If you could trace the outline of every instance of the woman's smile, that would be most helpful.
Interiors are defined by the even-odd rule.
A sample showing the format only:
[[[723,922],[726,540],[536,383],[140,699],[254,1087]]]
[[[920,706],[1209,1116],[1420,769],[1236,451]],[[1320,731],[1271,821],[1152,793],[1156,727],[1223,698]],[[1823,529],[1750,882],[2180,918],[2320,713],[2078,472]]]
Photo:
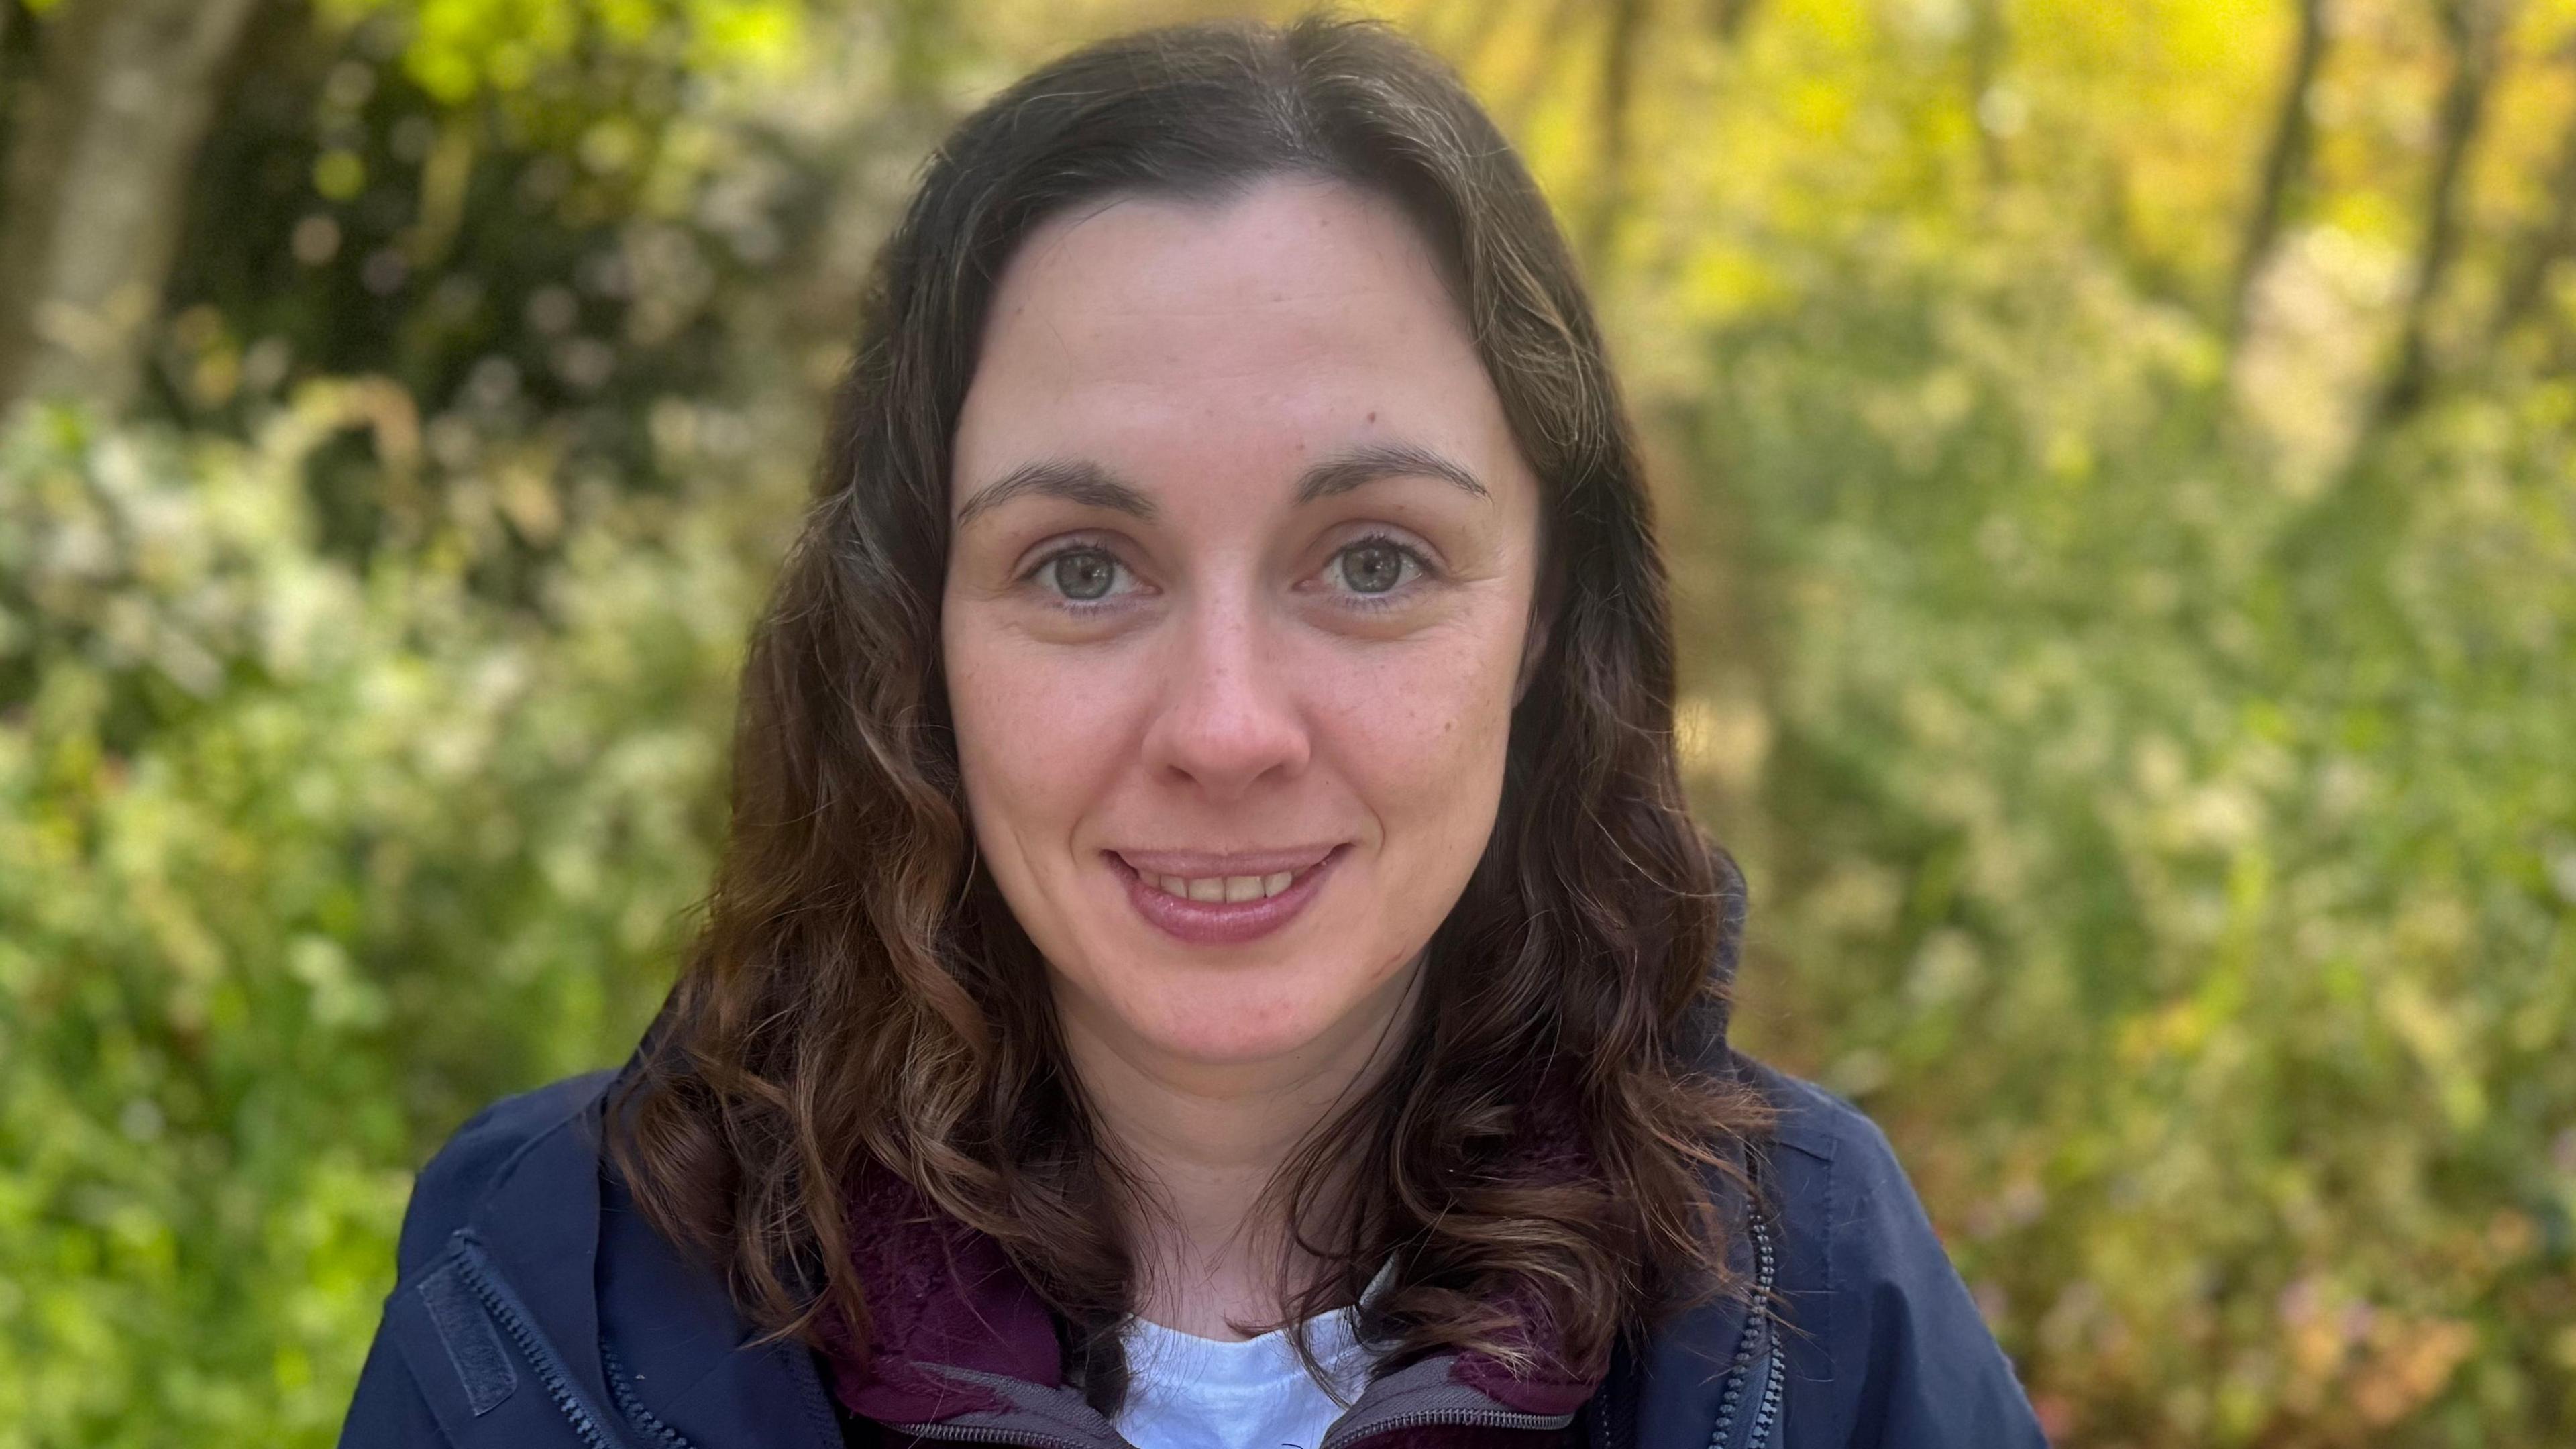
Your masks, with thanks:
[[[1298,917],[1320,892],[1326,877],[1349,849],[1344,845],[1228,855],[1200,852],[1148,851],[1105,851],[1102,856],[1119,880],[1137,914],[1153,927],[1181,941],[1201,945],[1237,944],[1265,937]]]

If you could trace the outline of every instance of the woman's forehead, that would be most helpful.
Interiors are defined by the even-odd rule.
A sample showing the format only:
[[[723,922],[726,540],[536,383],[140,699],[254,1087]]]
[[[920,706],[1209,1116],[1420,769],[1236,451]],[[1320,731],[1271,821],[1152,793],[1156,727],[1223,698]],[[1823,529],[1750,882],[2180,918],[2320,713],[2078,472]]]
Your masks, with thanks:
[[[1031,308],[1050,321],[1106,329],[1128,316],[1164,317],[1273,315],[1290,322],[1307,315],[1329,318],[1355,304],[1397,307],[1389,322],[1432,323],[1463,342],[1464,328],[1422,233],[1396,203],[1375,192],[1333,179],[1282,174],[1212,198],[1125,192],[1073,207],[1039,224],[1015,250],[998,281],[991,311],[996,327]]]
[[[958,433],[957,486],[968,489],[1034,454],[1076,453],[1139,472],[1231,453],[1297,455],[1384,436],[1482,456],[1510,447],[1508,426],[1465,323],[1420,232],[1395,204],[1346,183],[1283,177],[1215,202],[1135,195],[1065,214],[1036,229],[1001,276]]]

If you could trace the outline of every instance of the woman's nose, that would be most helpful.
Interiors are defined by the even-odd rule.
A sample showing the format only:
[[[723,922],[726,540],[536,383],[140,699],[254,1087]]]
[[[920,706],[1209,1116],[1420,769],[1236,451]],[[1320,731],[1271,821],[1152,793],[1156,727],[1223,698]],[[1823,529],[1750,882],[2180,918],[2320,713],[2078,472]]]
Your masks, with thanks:
[[[1146,734],[1145,747],[1149,767],[1183,777],[1217,798],[1233,798],[1266,778],[1292,778],[1303,770],[1311,751],[1310,736],[1289,679],[1279,640],[1257,610],[1240,603],[1212,604],[1178,618],[1178,636],[1162,655],[1161,705]]]

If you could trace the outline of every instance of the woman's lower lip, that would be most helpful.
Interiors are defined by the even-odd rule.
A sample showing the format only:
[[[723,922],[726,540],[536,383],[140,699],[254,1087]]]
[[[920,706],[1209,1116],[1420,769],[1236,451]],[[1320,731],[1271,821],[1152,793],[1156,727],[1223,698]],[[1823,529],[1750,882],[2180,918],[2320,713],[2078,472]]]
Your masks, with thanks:
[[[1300,873],[1287,888],[1272,896],[1240,902],[1201,901],[1173,895],[1146,880],[1112,852],[1108,857],[1124,884],[1134,909],[1150,924],[1176,939],[1199,945],[1237,944],[1257,939],[1283,927],[1306,907],[1317,893],[1325,876],[1336,866],[1347,846],[1336,846],[1322,861]]]

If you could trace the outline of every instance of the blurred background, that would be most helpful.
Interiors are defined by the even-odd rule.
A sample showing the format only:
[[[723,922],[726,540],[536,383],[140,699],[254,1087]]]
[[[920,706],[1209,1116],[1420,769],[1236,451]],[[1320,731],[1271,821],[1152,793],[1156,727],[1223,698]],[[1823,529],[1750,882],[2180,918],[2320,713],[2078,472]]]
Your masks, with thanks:
[[[2055,1436],[2066,1446],[2576,1444],[2576,145],[2576,2],[2537,0],[1423,0],[1378,7],[1456,63],[1524,148],[1584,256],[1648,439],[1685,622],[1680,743],[1706,820],[1746,863],[1756,894],[1740,1031],[1756,1049],[1853,1097],[1886,1125]],[[708,873],[742,636],[795,522],[868,255],[941,128],[1023,68],[1083,38],[1214,7],[1142,0],[0,0],[0,974],[0,1446],[327,1444],[378,1316],[411,1171],[490,1097],[622,1057],[661,994]]]

